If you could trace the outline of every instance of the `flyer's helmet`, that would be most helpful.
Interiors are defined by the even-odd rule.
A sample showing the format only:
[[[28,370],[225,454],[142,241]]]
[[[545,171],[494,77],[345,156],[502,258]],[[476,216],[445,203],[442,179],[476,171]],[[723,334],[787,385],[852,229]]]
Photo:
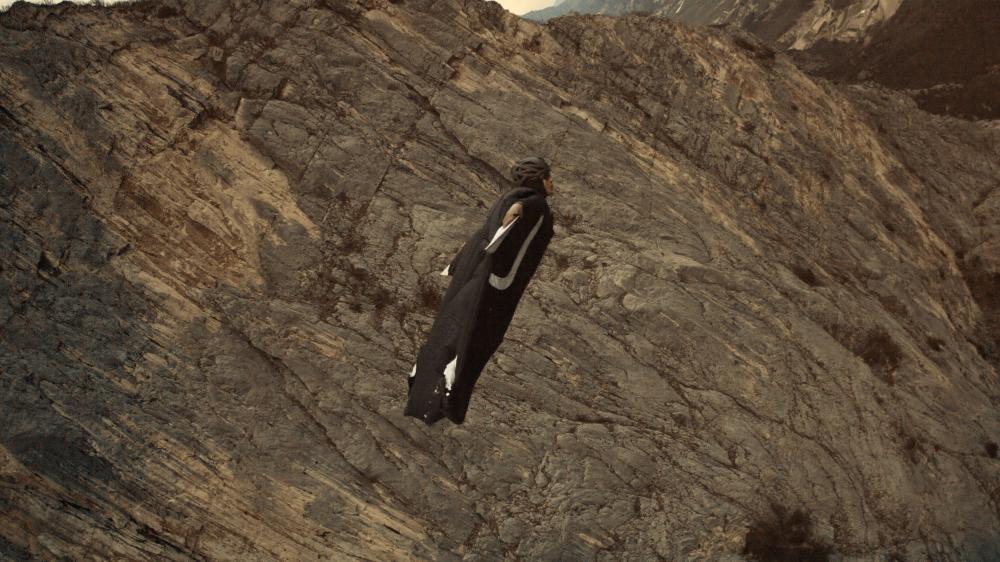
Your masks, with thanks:
[[[541,180],[550,178],[550,166],[540,157],[535,156],[522,159],[516,162],[511,170],[511,176],[513,181],[516,185],[525,186],[536,184],[540,184]]]

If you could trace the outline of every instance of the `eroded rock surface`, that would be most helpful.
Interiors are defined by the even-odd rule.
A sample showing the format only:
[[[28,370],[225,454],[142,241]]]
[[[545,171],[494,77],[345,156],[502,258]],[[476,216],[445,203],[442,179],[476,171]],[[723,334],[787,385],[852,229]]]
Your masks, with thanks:
[[[998,323],[1000,132],[996,127],[926,114],[900,94],[870,86],[840,87],[808,76],[750,35],[685,27],[661,18],[571,17],[538,26],[481,1],[162,1],[113,7],[14,5],[0,23],[0,554],[38,559],[722,560],[780,548],[786,526],[805,527],[809,551],[860,559],[990,560],[1000,556],[1000,400]],[[557,234],[499,352],[483,374],[465,424],[426,426],[402,415],[407,374],[447,280],[437,275],[502,188],[511,162],[536,152],[555,165]]]

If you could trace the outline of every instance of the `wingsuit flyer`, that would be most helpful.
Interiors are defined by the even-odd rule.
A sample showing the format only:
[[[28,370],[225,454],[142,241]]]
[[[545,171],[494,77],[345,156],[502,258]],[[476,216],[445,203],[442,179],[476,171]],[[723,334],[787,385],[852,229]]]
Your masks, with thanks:
[[[523,293],[534,274],[554,233],[553,217],[546,198],[553,190],[549,165],[542,158],[532,157],[517,161],[511,173],[516,186],[505,193],[491,206],[484,224],[467,241],[443,273],[452,277],[425,343],[420,349],[409,379],[409,392],[404,414],[420,419],[429,425],[445,417],[458,425],[464,422],[474,387],[482,371],[501,343]]]

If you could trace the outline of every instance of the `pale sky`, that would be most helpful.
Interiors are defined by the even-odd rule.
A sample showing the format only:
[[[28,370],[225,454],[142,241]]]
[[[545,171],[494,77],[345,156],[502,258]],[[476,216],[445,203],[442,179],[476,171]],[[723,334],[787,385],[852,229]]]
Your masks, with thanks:
[[[512,13],[519,15],[532,11],[548,7],[556,4],[559,0],[497,0],[503,7]]]
[[[15,0],[0,0],[0,11],[6,10],[9,6],[13,4]],[[40,0],[29,0],[30,3],[34,3],[39,4],[49,3],[54,4],[59,3],[59,0],[54,0],[51,2],[44,2]],[[106,3],[115,3],[123,0],[106,0]],[[89,1],[71,0],[77,3],[90,3]]]
[[[499,2],[504,8],[513,13],[518,15],[522,15],[527,12],[543,8],[556,4],[559,0],[499,0]],[[15,0],[0,0],[0,10],[6,10]],[[35,3],[44,3],[39,0],[31,0]],[[109,3],[113,3],[120,0],[110,0]],[[80,0],[73,0],[80,3]]]

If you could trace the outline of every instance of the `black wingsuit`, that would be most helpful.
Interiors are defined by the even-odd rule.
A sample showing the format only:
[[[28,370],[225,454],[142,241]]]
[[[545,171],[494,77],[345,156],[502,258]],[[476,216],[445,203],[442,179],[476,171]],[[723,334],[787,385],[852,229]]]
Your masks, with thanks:
[[[457,424],[463,423],[474,386],[482,370],[502,341],[523,292],[536,270],[553,235],[553,220],[544,189],[517,187],[503,194],[492,206],[484,225],[471,236],[446,270],[453,277],[426,342],[421,348],[409,380],[409,394],[404,414],[421,419],[429,425],[444,417]],[[522,202],[522,214],[506,228],[501,228],[503,217],[515,202]]]

